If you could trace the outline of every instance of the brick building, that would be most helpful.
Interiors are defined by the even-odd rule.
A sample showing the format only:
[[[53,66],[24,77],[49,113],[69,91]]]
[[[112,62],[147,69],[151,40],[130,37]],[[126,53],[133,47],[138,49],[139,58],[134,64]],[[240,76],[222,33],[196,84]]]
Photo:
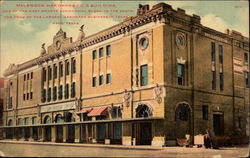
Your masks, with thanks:
[[[6,78],[5,83],[6,92],[3,117],[5,125],[0,128],[4,131],[6,139],[19,139],[43,141],[66,142],[101,143],[132,145],[150,145],[159,146],[164,145],[167,141],[185,137],[185,134],[194,135],[204,133],[207,128],[212,129],[216,135],[235,135],[246,136],[247,109],[249,108],[249,39],[243,36],[239,32],[227,30],[225,34],[202,25],[198,15],[187,15],[183,9],[174,10],[169,4],[160,3],[151,7],[147,5],[140,5],[136,16],[125,19],[121,23],[90,36],[86,37],[82,26],[76,41],[66,36],[66,32],[60,29],[53,38],[53,43],[46,48],[42,45],[40,56],[21,64],[11,64],[4,74]]]

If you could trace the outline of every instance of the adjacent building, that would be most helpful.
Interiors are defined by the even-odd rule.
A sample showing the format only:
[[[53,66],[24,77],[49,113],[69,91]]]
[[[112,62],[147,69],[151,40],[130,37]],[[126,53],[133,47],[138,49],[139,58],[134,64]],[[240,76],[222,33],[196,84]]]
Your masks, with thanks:
[[[19,139],[41,141],[66,142],[99,143],[133,145],[148,145],[161,146],[178,138],[184,138],[186,134],[195,135],[205,133],[206,129],[210,129],[217,135],[236,136],[246,136],[246,128],[247,112],[249,108],[249,39],[245,37],[239,32],[227,30],[225,34],[202,25],[200,15],[187,15],[183,9],[174,10],[169,4],[159,3],[150,8],[149,5],[140,5],[135,16],[124,19],[123,22],[97,33],[86,37],[82,26],[76,41],[66,36],[66,32],[61,29],[53,37],[53,43],[46,48],[44,43],[41,49],[41,55],[22,64],[11,64],[5,72],[5,95],[3,116],[4,124],[1,129],[5,134],[5,139]]]
[[[4,78],[0,78],[0,117],[1,115],[0,120],[0,126],[3,126],[3,116],[2,118],[3,114],[3,107],[4,93]],[[1,130],[0,131],[0,139],[2,139],[3,138],[3,134]]]

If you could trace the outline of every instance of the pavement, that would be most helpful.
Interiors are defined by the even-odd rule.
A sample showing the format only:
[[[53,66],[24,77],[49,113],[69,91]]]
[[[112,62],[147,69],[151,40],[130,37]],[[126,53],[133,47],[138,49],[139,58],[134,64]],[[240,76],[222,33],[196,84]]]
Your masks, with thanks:
[[[218,150],[212,149],[199,148],[171,147],[163,147],[141,146],[133,146],[115,145],[93,144],[62,143],[44,142],[17,141],[14,140],[0,140],[0,151],[2,151],[2,155],[10,157],[16,156],[18,157],[22,156],[29,157],[161,157],[174,158],[172,157],[181,158],[237,158],[248,157],[249,153],[249,146],[223,147]]]

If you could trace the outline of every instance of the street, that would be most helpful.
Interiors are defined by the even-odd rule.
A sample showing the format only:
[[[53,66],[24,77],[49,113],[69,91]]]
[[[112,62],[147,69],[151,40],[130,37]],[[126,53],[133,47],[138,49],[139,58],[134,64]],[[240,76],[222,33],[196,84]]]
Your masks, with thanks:
[[[69,144],[63,143],[59,144],[53,143],[45,143],[41,142],[37,143],[27,142],[8,142],[0,141],[0,153],[3,152],[4,156],[11,157],[25,156],[26,157],[167,157],[171,157],[200,158],[228,158],[243,157],[247,157],[248,150],[248,146],[219,148],[219,150],[212,149],[196,148],[174,147],[158,147],[160,148],[146,146],[134,147],[129,146],[107,145],[102,145],[80,144]]]

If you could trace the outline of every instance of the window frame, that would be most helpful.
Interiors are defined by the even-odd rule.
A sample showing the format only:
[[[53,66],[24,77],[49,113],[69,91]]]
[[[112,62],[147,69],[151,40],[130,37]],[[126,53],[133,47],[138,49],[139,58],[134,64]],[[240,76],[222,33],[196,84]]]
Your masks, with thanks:
[[[148,65],[146,64],[142,65],[140,67],[140,82],[141,80],[140,85],[143,86],[147,86],[148,84]],[[145,73],[146,71],[145,77],[143,72],[144,70],[142,69],[146,68],[145,71],[146,69]]]
[[[185,64],[182,64],[178,63],[177,66],[177,84],[181,86],[184,86],[185,84]],[[181,82],[182,83],[179,82],[180,80]]]
[[[107,57],[111,56],[111,45],[107,45],[106,48],[106,55]]]

